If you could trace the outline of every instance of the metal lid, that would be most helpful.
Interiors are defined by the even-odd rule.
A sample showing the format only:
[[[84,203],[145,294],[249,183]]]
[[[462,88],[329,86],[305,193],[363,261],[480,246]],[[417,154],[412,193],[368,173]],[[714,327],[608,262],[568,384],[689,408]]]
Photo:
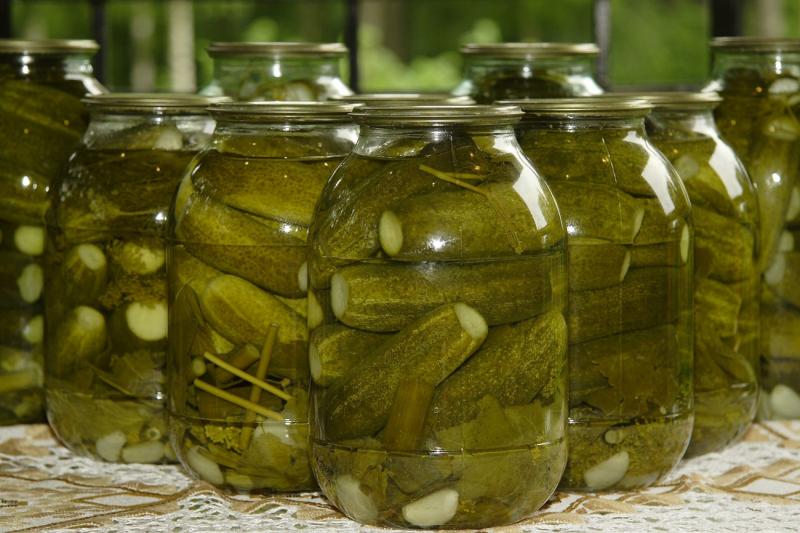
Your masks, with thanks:
[[[501,101],[497,103],[519,106],[525,114],[525,118],[534,117],[603,118],[628,117],[645,117],[654,106],[646,100],[638,97],[612,94],[594,96],[571,98],[556,98]]]
[[[341,57],[347,54],[348,50],[346,46],[340,43],[283,42],[214,42],[207,49],[208,53],[212,58],[221,57],[307,57],[311,56],[322,57]]]
[[[440,104],[436,105],[371,106],[367,105],[356,107],[351,114],[357,123],[373,126],[430,126],[463,125],[496,126],[511,125],[518,123],[523,114],[518,107],[511,105],[454,105]]]
[[[51,54],[56,55],[79,54],[95,54],[99,49],[99,44],[92,40],[49,39],[37,40],[0,39],[0,54]]]
[[[724,50],[753,52],[772,53],[779,51],[785,51],[800,52],[800,39],[778,38],[737,36],[738,37],[718,37],[711,40],[710,45],[713,49]]]
[[[88,106],[90,111],[96,111],[126,114],[171,114],[175,115],[186,114],[205,114],[209,105],[216,102],[226,101],[230,99],[223,97],[209,97],[192,94],[158,93],[109,93],[87,96],[82,101]]]
[[[252,102],[238,102],[216,103],[211,105],[207,108],[215,119],[231,122],[258,123],[290,123],[351,122],[350,113],[354,108],[353,104],[342,102],[320,102],[310,101],[304,102],[264,101],[256,101]]]
[[[710,92],[660,91],[658,92],[634,93],[624,93],[626,97],[635,98],[640,98],[648,102],[657,110],[665,109],[670,110],[683,110],[714,109],[723,99],[715,92]]]
[[[333,96],[333,100],[372,106],[383,105],[395,106],[404,105],[429,104],[454,104],[469,105],[474,103],[473,99],[468,96],[457,96],[447,93],[364,93],[360,94],[337,96]]]
[[[460,51],[462,55],[479,56],[492,56],[506,58],[525,59],[548,58],[570,56],[586,56],[591,57],[599,55],[599,49],[595,43],[570,43],[548,42],[507,42],[505,43],[483,44],[467,44],[461,47]]]

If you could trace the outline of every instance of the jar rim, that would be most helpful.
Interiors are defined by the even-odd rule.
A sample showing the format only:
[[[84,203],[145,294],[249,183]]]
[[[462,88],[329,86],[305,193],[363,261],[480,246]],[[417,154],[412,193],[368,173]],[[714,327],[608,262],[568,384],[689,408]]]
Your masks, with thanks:
[[[86,96],[81,100],[86,104],[90,111],[127,114],[160,114],[183,115],[208,114],[207,107],[213,103],[230,100],[225,97],[209,97],[193,94],[163,93],[106,93]]]
[[[722,101],[721,95],[713,91],[705,92],[677,91],[653,91],[655,92],[625,93],[634,98],[640,98],[650,103],[655,111],[663,109],[673,110],[688,109],[686,110],[707,109],[712,109],[718,106]]]
[[[425,104],[456,104],[469,105],[474,103],[474,100],[468,96],[458,96],[447,93],[365,93],[349,95],[341,95],[333,96],[331,100],[371,106],[382,105],[392,106]]]
[[[80,54],[95,54],[99,49],[99,45],[96,41],[87,39],[46,39],[36,40],[14,39],[0,39],[0,54],[43,54],[57,55]]]
[[[625,117],[644,117],[652,110],[653,105],[641,97],[617,94],[606,94],[593,96],[564,98],[504,100],[497,103],[518,106],[524,113],[525,118],[533,116],[552,117],[564,116],[569,117],[602,118]]]
[[[494,56],[506,58],[525,59],[550,58],[569,56],[589,56],[593,57],[599,54],[599,48],[595,43],[555,42],[505,42],[491,44],[471,43],[463,45],[460,49],[461,55],[476,56]]]
[[[522,112],[517,106],[509,105],[481,105],[437,104],[433,105],[422,104],[414,105],[380,106],[365,105],[356,107],[351,115],[357,123],[369,126],[392,126],[396,127],[413,126],[445,126],[456,125],[479,126],[504,126],[517,124],[522,116]]]
[[[800,39],[764,37],[737,36],[732,36],[728,37],[716,37],[710,41],[711,49],[753,52],[771,53],[783,51],[800,52]]]
[[[350,113],[354,108],[354,104],[343,102],[327,101],[323,102],[311,101],[299,101],[295,102],[279,101],[261,101],[241,102],[228,101],[210,104],[207,109],[214,118],[231,122],[256,123],[289,123],[302,122],[306,123],[323,122],[350,122]]]
[[[342,43],[287,42],[286,42],[212,42],[206,50],[211,58],[224,57],[269,57],[273,58],[318,56],[327,57],[341,57],[347,54],[348,48]]]

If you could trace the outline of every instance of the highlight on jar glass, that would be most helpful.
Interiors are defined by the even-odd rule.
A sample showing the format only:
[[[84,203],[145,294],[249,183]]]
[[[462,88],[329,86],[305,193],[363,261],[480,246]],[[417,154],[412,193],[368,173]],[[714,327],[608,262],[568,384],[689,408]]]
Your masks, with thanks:
[[[312,380],[312,465],[323,492],[348,518],[380,526],[460,528],[487,527],[515,522],[532,514],[550,497],[562,474],[566,458],[565,427],[566,401],[565,232],[552,194],[520,150],[512,130],[521,112],[514,106],[457,106],[359,107],[352,113],[361,130],[358,145],[329,181],[318,204],[310,232],[310,314],[316,310],[321,318],[311,327],[309,357]]]
[[[641,95],[655,107],[646,120],[646,129],[651,142],[668,158],[679,175],[690,197],[695,234],[694,297],[694,427],[687,457],[720,450],[741,437],[755,416],[758,396],[757,373],[760,349],[759,323],[760,275],[758,268],[758,206],[755,190],[743,165],[729,145],[722,140],[714,122],[713,111],[722,99],[714,93],[690,93],[672,92]]]
[[[218,124],[210,147],[198,157],[182,181],[175,199],[169,258],[171,311],[169,384],[170,425],[173,442],[181,462],[193,475],[213,484],[239,490],[297,491],[316,488],[308,458],[308,386],[309,382],[308,331],[323,322],[321,306],[308,291],[306,237],[315,205],[330,175],[354,145],[358,133],[349,116],[352,105],[339,103],[278,103],[220,104],[210,108]]]
[[[165,408],[165,363],[167,347],[167,279],[165,261],[165,242],[169,202],[188,163],[209,140],[213,124],[205,109],[209,99],[193,95],[131,94],[95,95],[86,99],[92,118],[84,138],[51,191],[52,208],[48,213],[48,248],[46,272],[46,387],[48,420],[61,441],[74,452],[110,462],[159,463],[176,459],[168,442]]]
[[[472,97],[478,104],[489,104],[499,100],[588,96],[604,93],[595,79],[595,63],[600,49],[593,43],[514,42],[488,44],[466,44],[460,50],[464,62],[463,81],[454,89],[453,94]]]
[[[323,101],[336,97],[354,94],[341,78],[341,63],[346,58],[348,49],[339,43],[282,42],[213,42],[207,50],[214,63],[214,73],[212,82],[202,90],[201,94],[212,96],[226,96],[238,101]]]
[[[105,91],[93,77],[90,60],[99,47],[92,41],[68,40],[31,41],[0,39],[0,179],[0,425],[44,421],[43,366],[43,294],[44,280],[42,259],[45,249],[44,215],[48,206],[47,189],[79,141],[88,123],[88,114],[80,99],[85,95]]]
[[[631,489],[649,485],[667,474],[683,456],[692,431],[692,291],[693,236],[688,195],[670,164],[647,140],[643,119],[651,108],[645,101],[622,97],[519,101],[526,114],[518,128],[518,138],[523,149],[554,192],[568,233],[569,277],[568,308],[569,348],[569,459],[561,487],[577,490]]]
[[[763,419],[800,419],[800,180],[800,124],[797,119],[800,103],[800,40],[747,38],[715,38],[711,44],[713,55],[712,79],[705,90],[718,92],[724,99],[714,112],[718,128],[745,164],[757,192],[760,222],[761,320],[760,394],[758,416]]]

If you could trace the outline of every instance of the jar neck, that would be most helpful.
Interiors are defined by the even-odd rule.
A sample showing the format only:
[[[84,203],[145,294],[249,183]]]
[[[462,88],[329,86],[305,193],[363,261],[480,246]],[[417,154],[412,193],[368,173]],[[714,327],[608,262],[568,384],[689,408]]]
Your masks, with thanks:
[[[737,50],[714,50],[712,54],[712,78],[722,78],[725,73],[733,69],[743,69],[756,70],[762,73],[782,74],[788,72],[796,76],[800,70],[800,52],[784,52],[780,51],[770,52],[752,52]]]
[[[82,54],[9,54],[0,56],[0,74],[5,72],[14,77],[36,79],[59,80],[93,76],[93,69],[90,57]]]
[[[135,149],[138,145],[154,148],[178,150],[195,150],[206,144],[214,129],[214,121],[206,113],[188,114],[158,114],[150,112],[134,113],[117,113],[92,110],[89,125],[83,137],[83,144],[91,149],[118,148],[125,144],[131,144],[126,148]],[[179,143],[156,142],[160,135],[166,134],[164,141],[169,140],[170,132],[179,132],[183,140]]]
[[[524,76],[540,72],[556,72],[593,77],[594,71],[594,59],[583,56],[565,56],[542,58],[510,58],[495,56],[465,56],[465,73],[469,78],[481,77],[492,71],[502,70],[507,71],[514,71]]]
[[[616,132],[620,134],[634,133],[640,136],[646,136],[644,116],[626,117],[586,117],[564,116],[556,116],[552,117],[525,117],[519,126],[519,130],[546,130],[559,131],[566,133],[585,131],[599,131]]]
[[[683,134],[695,134],[715,138],[719,136],[712,109],[688,110],[668,110],[654,109],[647,118],[646,127],[648,135],[653,138],[679,137]]]
[[[264,73],[266,77],[275,79],[286,78],[290,79],[324,77],[340,77],[340,63],[338,58],[286,58],[264,57],[218,57],[213,59],[215,79],[222,80],[256,72]]]
[[[304,154],[309,156],[342,157],[349,153],[359,137],[358,128],[351,122],[332,121],[328,122],[257,122],[227,121],[219,119],[211,137],[210,147],[222,153],[231,153],[243,156],[262,157],[300,157]]]

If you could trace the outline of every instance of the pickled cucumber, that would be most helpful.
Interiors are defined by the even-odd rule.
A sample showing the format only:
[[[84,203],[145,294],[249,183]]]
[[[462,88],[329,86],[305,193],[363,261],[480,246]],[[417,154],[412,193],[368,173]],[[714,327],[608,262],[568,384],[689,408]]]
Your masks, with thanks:
[[[330,438],[337,440],[369,436],[380,430],[386,423],[396,389],[403,378],[418,378],[434,386],[438,385],[480,347],[487,335],[487,325],[480,313],[466,304],[459,302],[437,307],[408,325],[352,369],[350,376],[325,397],[329,407],[324,414],[321,422]]]
[[[228,207],[216,201],[199,197],[195,197],[189,201],[185,210],[177,219],[176,234],[184,243],[188,252],[215,268],[227,273],[237,275],[261,287],[289,297],[298,297],[303,295],[298,282],[298,272],[306,260],[305,243],[305,229],[266,219],[260,219]]]
[[[573,291],[596,289],[617,285],[624,280],[632,263],[632,258],[637,247],[628,247],[623,245],[607,244],[592,245],[582,244],[569,244],[568,249],[568,255],[569,289]]]
[[[319,160],[295,160],[252,158],[234,158],[213,151],[206,154],[194,173],[196,177],[194,185],[196,189],[230,207],[268,219],[284,221],[290,224],[307,227],[310,223],[315,206],[324,186],[341,158],[327,158]],[[270,185],[265,187],[264,176],[270,176]]]
[[[556,256],[542,255],[515,261],[467,264],[363,264],[341,268],[332,278],[331,303],[335,317],[348,326],[379,332],[398,331],[417,317],[444,302],[462,301],[476,308],[491,326],[530,318],[547,310],[554,304],[554,292],[559,289],[551,286],[551,272],[560,268]]]
[[[381,214],[379,225],[379,239],[383,251],[392,258],[400,260],[423,260],[434,257],[441,260],[496,257],[541,251],[551,245],[545,238],[553,236],[552,228],[542,225],[542,220],[554,220],[554,213],[543,214],[538,212],[537,196],[541,196],[541,191],[523,191],[527,195],[521,196],[512,183],[488,183],[473,190],[436,192],[411,197],[390,205],[390,209]],[[539,232],[525,231],[531,227],[539,228]]]
[[[570,292],[568,320],[570,344],[573,344],[628,331],[647,328],[676,321],[680,305],[673,295],[679,279],[681,269],[667,267],[631,268],[622,284],[610,288]]]
[[[551,311],[541,316],[512,325],[506,325],[491,329],[480,350],[456,371],[437,387],[427,416],[428,424],[435,430],[451,427],[474,418],[479,410],[478,400],[486,395],[491,395],[504,406],[521,405],[542,394],[543,388],[552,387],[553,378],[551,374],[560,370],[555,367],[566,352],[567,332],[564,317],[557,311]]]
[[[316,329],[311,334],[309,346],[309,364],[312,378],[317,385],[326,387],[332,385],[350,373],[354,366],[389,337],[385,335],[365,332],[334,324],[329,324]]]
[[[630,245],[638,237],[645,215],[645,209],[638,200],[615,187],[592,183],[558,180],[549,184],[557,200],[570,236],[578,236],[583,241],[590,239]]]
[[[308,337],[305,320],[268,292],[262,290],[247,281],[233,275],[221,275],[211,281],[200,296],[200,304],[204,317],[219,333],[236,344],[250,343],[261,347],[270,324],[275,323],[280,327],[278,335],[279,343],[290,344],[294,342],[305,342]]]

